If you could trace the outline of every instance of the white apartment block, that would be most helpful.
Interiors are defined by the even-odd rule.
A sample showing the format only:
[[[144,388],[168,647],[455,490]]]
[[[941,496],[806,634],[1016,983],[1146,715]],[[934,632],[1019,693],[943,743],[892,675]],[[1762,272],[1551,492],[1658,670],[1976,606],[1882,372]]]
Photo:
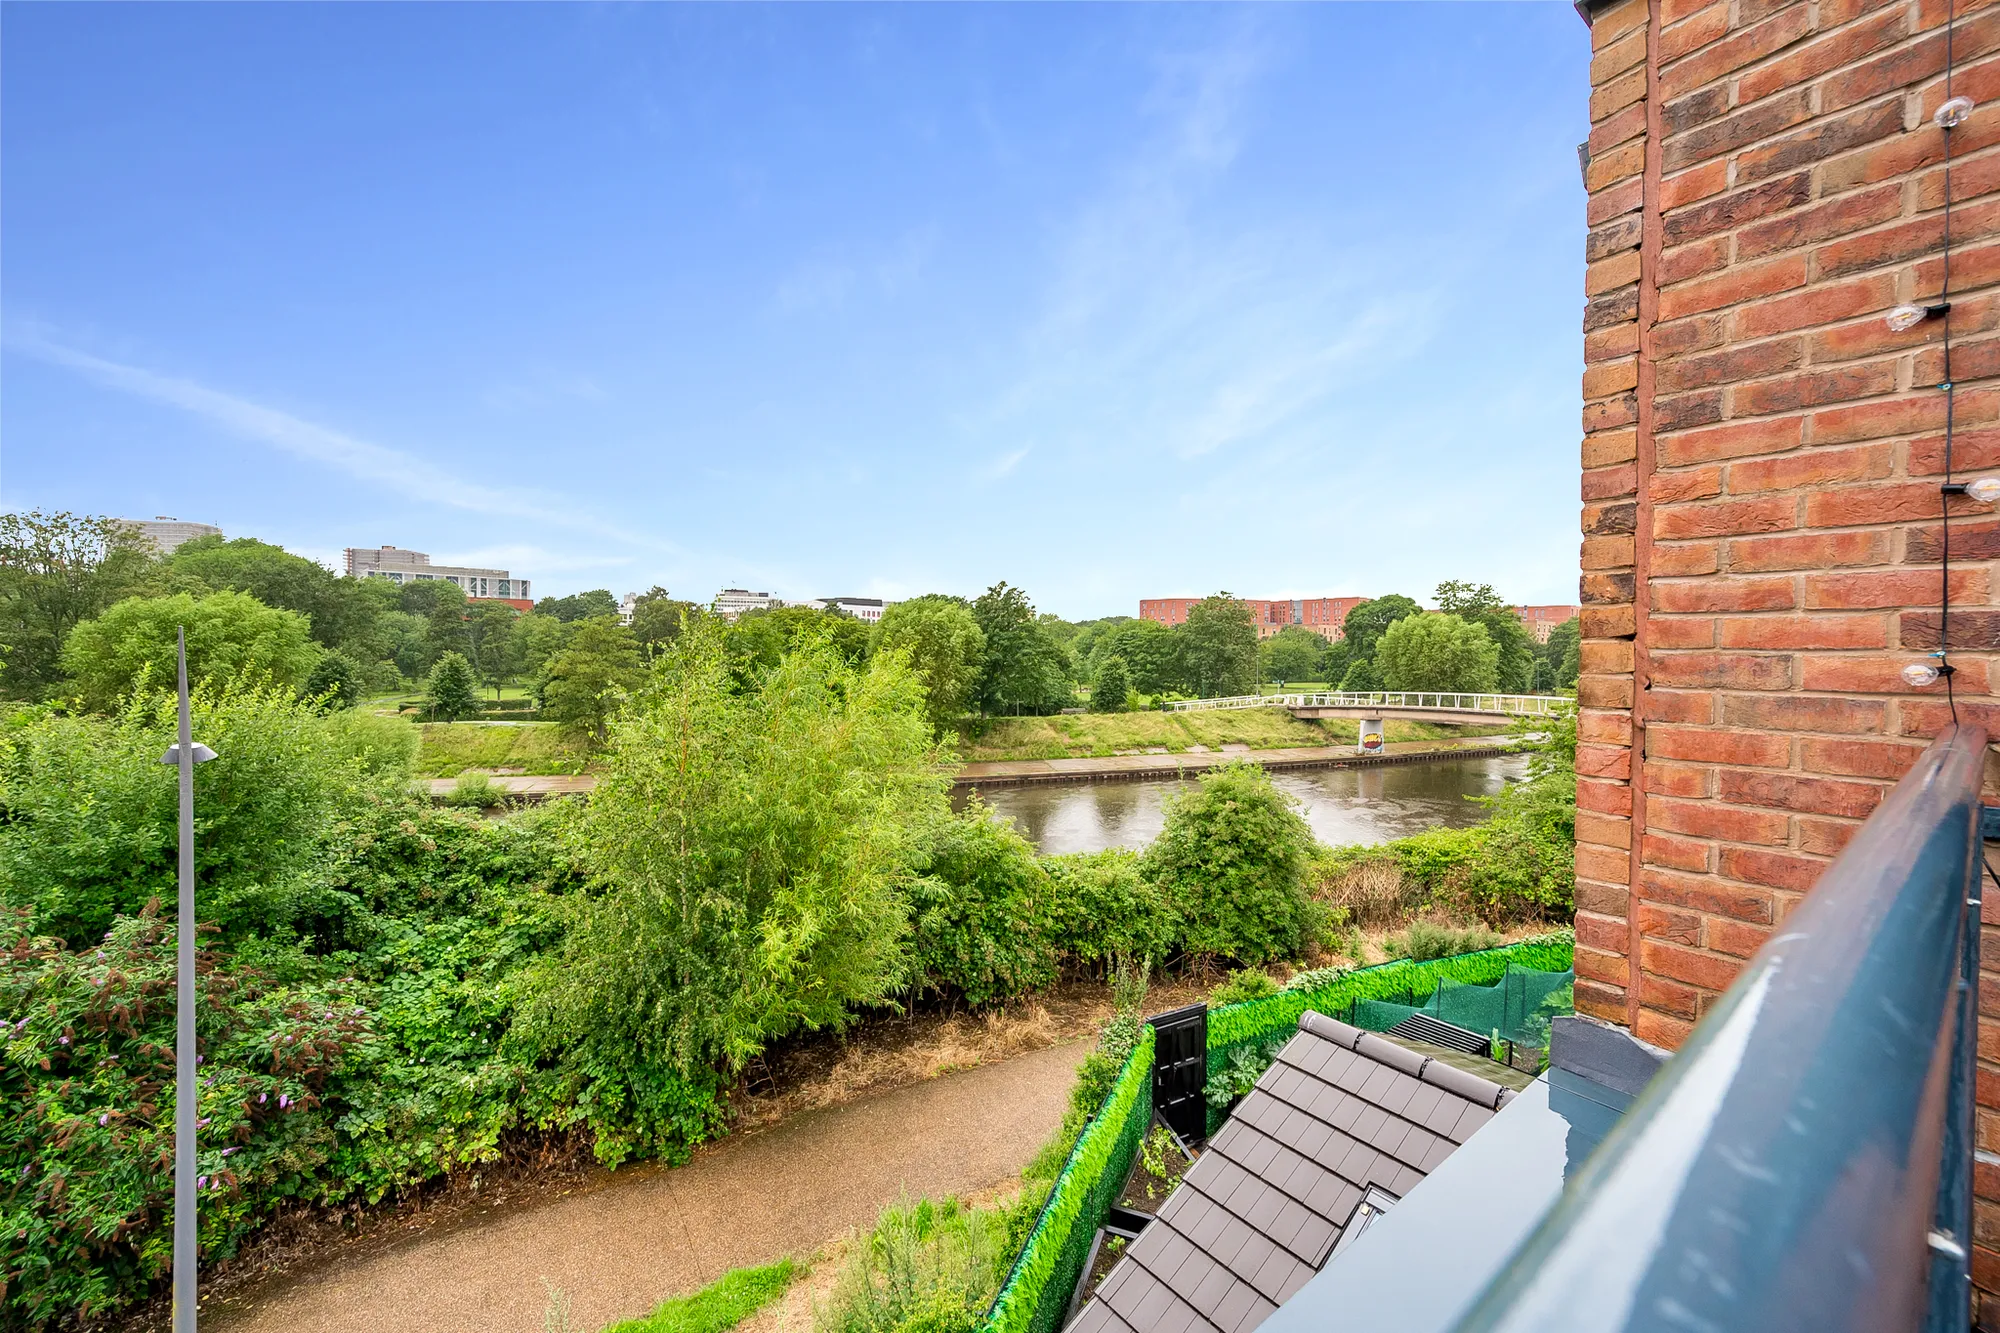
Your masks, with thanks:
[[[168,516],[157,516],[152,520],[117,519],[116,522],[134,530],[162,556],[169,554],[180,545],[198,537],[222,534],[222,528],[211,524],[181,520]]]
[[[841,611],[871,624],[880,620],[887,606],[893,604],[880,599],[849,597],[832,597],[819,600],[812,604],[821,609]]]
[[[433,565],[426,553],[389,546],[377,548],[345,548],[345,574],[355,578],[383,578],[400,585],[410,582],[441,580],[452,582],[471,598],[500,598],[531,601],[530,580],[513,578],[507,570]]]
[[[726,620],[732,622],[745,611],[762,610],[784,605],[783,601],[766,592],[756,592],[735,588],[725,588],[716,595],[713,604],[714,610]]]

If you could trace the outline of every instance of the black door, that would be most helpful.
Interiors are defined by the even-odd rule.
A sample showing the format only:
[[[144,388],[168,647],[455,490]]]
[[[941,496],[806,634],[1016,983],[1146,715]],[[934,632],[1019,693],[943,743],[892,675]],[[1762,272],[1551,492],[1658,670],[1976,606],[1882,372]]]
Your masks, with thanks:
[[[1206,1078],[1206,1005],[1198,1004],[1149,1018],[1156,1034],[1153,1097],[1155,1114],[1188,1145],[1206,1139],[1207,1111],[1204,1093]]]

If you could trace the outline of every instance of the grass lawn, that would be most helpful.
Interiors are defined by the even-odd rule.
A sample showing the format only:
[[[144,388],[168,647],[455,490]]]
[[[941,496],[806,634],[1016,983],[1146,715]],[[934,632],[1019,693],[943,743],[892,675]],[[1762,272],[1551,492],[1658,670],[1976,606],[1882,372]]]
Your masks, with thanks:
[[[696,1293],[666,1301],[648,1316],[615,1324],[605,1333],[725,1333],[785,1292],[800,1270],[789,1258],[767,1266],[736,1269]]]
[[[960,757],[967,762],[1101,756],[1159,748],[1178,754],[1197,744],[1216,750],[1225,744],[1242,743],[1255,750],[1357,743],[1357,723],[1348,720],[1304,721],[1279,708],[1185,713],[1144,712],[999,719],[965,722],[960,739]],[[1391,721],[1385,725],[1386,741],[1401,742],[1506,733],[1505,725],[1464,727]]]
[[[517,769],[532,775],[572,774],[580,771],[588,757],[580,750],[564,743],[551,723],[416,723],[422,740],[416,762],[417,773],[424,777],[454,777],[469,769]]]

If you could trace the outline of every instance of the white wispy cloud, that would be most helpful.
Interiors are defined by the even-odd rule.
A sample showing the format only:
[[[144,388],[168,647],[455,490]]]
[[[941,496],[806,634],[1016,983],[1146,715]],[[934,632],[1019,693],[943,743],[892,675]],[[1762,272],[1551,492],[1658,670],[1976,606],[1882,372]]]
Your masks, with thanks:
[[[73,371],[102,386],[191,413],[238,436],[366,482],[395,484],[400,493],[453,508],[494,516],[528,520],[580,531],[628,544],[670,550],[678,548],[657,538],[628,532],[553,492],[496,488],[467,480],[463,475],[408,452],[388,447],[188,379],[108,359],[56,341],[37,329],[12,328],[5,339],[10,349]]]
[[[998,480],[1012,473],[1031,452],[1031,447],[1022,447],[1004,454],[981,470],[979,474],[982,478],[989,480]]]

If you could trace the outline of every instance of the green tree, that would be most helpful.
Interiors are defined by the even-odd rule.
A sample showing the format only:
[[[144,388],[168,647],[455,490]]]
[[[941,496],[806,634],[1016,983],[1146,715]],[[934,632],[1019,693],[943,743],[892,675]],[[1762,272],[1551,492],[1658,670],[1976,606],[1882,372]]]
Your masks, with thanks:
[[[246,675],[262,677],[294,691],[303,686],[321,651],[311,642],[305,618],[293,612],[267,607],[247,594],[225,590],[198,598],[185,593],[159,598],[130,597],[70,631],[61,660],[78,694],[93,708],[105,709],[133,689],[143,675],[155,689],[170,687],[176,676],[176,633],[181,626],[186,629],[190,681],[231,679]]]
[[[462,589],[445,578],[411,579],[397,587],[399,610],[429,620],[440,605],[452,605],[462,609],[466,599]]]
[[[775,669],[783,655],[804,639],[826,639],[851,662],[858,664],[866,659],[870,634],[867,625],[842,612],[823,610],[808,606],[781,606],[746,611],[724,629],[724,641],[738,681],[747,686],[760,674]]]
[[[1143,693],[1157,695],[1167,691],[1185,689],[1187,684],[1180,656],[1180,640],[1170,627],[1153,620],[1139,619],[1124,621],[1111,627],[1099,639],[1096,650],[1098,658],[1113,655],[1124,658],[1130,672],[1133,687]]]
[[[448,722],[475,715],[479,708],[477,696],[478,680],[470,664],[464,656],[454,651],[447,651],[438,657],[429,672],[426,683],[429,715],[436,720]]]
[[[302,694],[306,699],[325,699],[323,706],[328,712],[350,707],[360,698],[362,671],[358,663],[341,651],[330,651],[320,657],[308,675]]]
[[[912,921],[911,948],[915,989],[920,993],[957,994],[974,1006],[1014,997],[1055,981],[1058,961],[1044,928],[1051,885],[1031,845],[1010,823],[993,819],[976,796],[966,811],[934,825],[923,874],[909,889]]]
[[[1440,610],[1485,627],[1499,654],[1496,688],[1513,693],[1526,692],[1533,684],[1537,645],[1511,604],[1502,600],[1491,585],[1448,580],[1437,586]]]
[[[1184,946],[1188,952],[1252,965],[1295,956],[1305,944],[1310,911],[1304,883],[1307,860],[1315,845],[1311,831],[1290,797],[1278,790],[1262,767],[1238,761],[1203,775],[1194,789],[1169,800],[1163,831],[1143,856],[1143,871],[1182,921]]]
[[[1351,647],[1344,638],[1331,641],[1325,649],[1320,666],[1324,681],[1337,688],[1353,659]]]
[[[987,589],[973,604],[973,616],[985,639],[985,655],[978,688],[978,699],[983,711],[994,716],[1054,712],[1071,700],[1071,663],[1063,646],[1039,620],[1025,592],[1002,582]]]
[[[1356,656],[1350,662],[1337,685],[1338,690],[1353,693],[1363,693],[1381,691],[1384,687],[1374,659],[1366,656]]]
[[[521,616],[514,622],[513,633],[515,639],[514,652],[523,676],[539,681],[545,676],[549,661],[565,646],[571,632],[571,626],[551,616],[531,612]]]
[[[375,628],[383,649],[384,658],[393,663],[399,674],[412,681],[420,680],[426,672],[431,659],[428,620],[400,609],[382,612],[376,619]]]
[[[1099,663],[1091,685],[1091,707],[1094,712],[1109,713],[1126,711],[1127,697],[1131,691],[1130,676],[1123,659],[1114,655],[1106,657]]]
[[[542,714],[572,735],[601,744],[608,739],[610,721],[644,674],[640,656],[629,630],[611,617],[577,622],[563,650],[550,659],[540,691]]]
[[[596,589],[561,597],[545,597],[535,604],[534,611],[539,614],[548,615],[566,623],[604,617],[616,617],[619,613],[618,602],[608,589]]]
[[[932,593],[888,606],[873,630],[873,651],[901,651],[924,687],[932,727],[941,730],[966,711],[973,698],[985,658],[986,639],[970,607],[961,599]]]
[[[1258,642],[1256,627],[1250,606],[1226,591],[1195,602],[1178,632],[1181,637],[1181,654],[1189,681],[1195,692],[1205,698],[1251,694],[1256,682]]]
[[[1286,627],[1259,645],[1263,679],[1283,683],[1318,679],[1328,644],[1318,634],[1302,626],[1293,625]]]
[[[154,572],[149,550],[134,530],[110,518],[34,511],[0,515],[0,684],[12,698],[40,698],[62,677],[61,652],[72,629],[140,590]]]
[[[1453,615],[1439,613],[1406,618],[1393,624],[1377,646],[1376,661],[1385,689],[1396,691],[1482,692],[1497,688],[1499,652],[1483,625],[1474,624]]]
[[[514,623],[522,614],[504,601],[484,600],[470,606],[464,625],[470,660],[478,677],[495,691],[496,701],[501,691],[521,675],[521,645],[514,633]]]
[[[1404,618],[1420,614],[1422,609],[1418,603],[1406,596],[1393,594],[1362,602],[1351,609],[1343,622],[1343,633],[1350,655],[1350,661],[1373,658],[1378,641],[1391,624]]]
[[[180,545],[165,559],[170,572],[199,580],[206,588],[247,592],[266,605],[294,611],[308,618],[313,639],[328,649],[354,647],[366,653],[374,637],[376,617],[386,608],[384,599],[366,586],[371,580],[342,579],[320,564],[275,545],[248,538],[229,540],[213,534]]]
[[[706,614],[704,608],[692,602],[673,599],[663,587],[656,585],[647,592],[636,597],[630,626],[635,640],[648,655],[670,645],[679,638],[685,624],[697,620]]]
[[[576,903],[576,920],[559,958],[543,971],[524,1030],[576,1085],[592,1088],[587,1112],[600,1157],[614,1162],[637,1147],[680,1153],[720,1123],[719,1087],[773,1037],[802,1030],[842,1028],[855,1006],[880,1002],[905,980],[908,910],[903,892],[926,854],[920,831],[949,819],[947,781],[940,773],[920,682],[900,654],[885,654],[864,667],[851,664],[824,639],[803,641],[745,691],[734,681],[718,624],[692,626],[654,665],[652,683],[622,721],[578,840],[600,891]]]
[[[1580,668],[1580,626],[1578,618],[1574,616],[1552,628],[1543,650],[1544,659],[1549,667],[1552,689],[1568,689],[1575,687]]]

